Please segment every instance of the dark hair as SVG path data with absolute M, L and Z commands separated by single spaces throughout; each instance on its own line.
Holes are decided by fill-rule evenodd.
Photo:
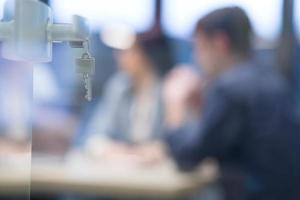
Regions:
M 165 35 L 161 34 L 156 34 L 151 32 L 147 33 L 141 33 L 137 35 L 136 43 L 141 49 L 146 56 L 156 69 L 155 69 L 161 77 L 167 74 L 174 65 L 175 64 L 174 62 L 172 50 L 168 39 Z
M 208 36 L 214 36 L 214 34 L 221 32 L 225 34 L 229 39 L 232 50 L 239 54 L 244 56 L 248 56 L 250 52 L 251 48 L 251 41 L 252 29 L 250 21 L 247 15 L 244 10 L 238 7 L 225 7 L 227 8 L 222 8 L 211 12 L 200 19 L 197 23 L 195 32 L 196 34 L 200 32 L 204 33 Z

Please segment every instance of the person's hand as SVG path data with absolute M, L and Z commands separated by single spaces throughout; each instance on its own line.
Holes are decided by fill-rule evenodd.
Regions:
M 99 135 L 93 135 L 88 138 L 88 139 L 85 145 L 84 150 L 90 157 L 97 160 L 98 159 L 104 160 L 111 159 L 119 159 L 117 158 L 122 157 L 125 155 L 130 154 L 131 150 L 130 146 L 124 143 L 113 141 L 109 139 L 102 137 L 97 136 Z
M 114 142 L 116 143 L 111 142 L 110 144 L 106 145 L 103 151 L 102 155 L 103 157 L 111 159 L 115 159 L 125 157 L 132 154 L 132 149 L 129 145 L 121 143 Z
M 135 147 L 133 147 L 133 153 L 134 153 L 140 158 L 139 161 L 141 165 L 146 166 L 151 166 L 162 163 L 164 161 L 167 159 L 167 155 L 165 147 L 163 143 L 159 142 L 151 142 L 151 143 L 139 145 Z
M 124 144 L 117 143 L 106 146 L 106 147 L 102 154 L 102 161 L 104 158 L 104 160 L 112 162 L 121 162 L 128 165 L 132 165 L 140 167 L 151 167 L 153 166 L 161 163 L 167 158 L 165 149 L 163 145 L 164 144 L 162 144 L 158 142 L 151 142 L 151 143 L 136 145 L 131 146 Z
M 198 112 L 200 107 L 200 93 L 203 85 L 198 77 L 195 72 L 190 69 L 186 68 L 177 68 L 170 72 L 165 82 L 164 89 L 163 94 L 164 92 L 164 97 L 166 108 L 166 121 L 168 126 L 174 128 L 178 127 L 187 120 L 187 115 L 191 112 Z

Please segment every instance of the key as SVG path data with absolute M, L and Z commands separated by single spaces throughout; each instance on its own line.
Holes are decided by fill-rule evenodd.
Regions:
M 76 61 L 76 72 L 81 74 L 85 74 L 94 75 L 95 71 L 95 58 L 88 55 L 84 53 L 81 58 L 77 58 Z
M 93 100 L 92 99 L 92 76 L 94 75 L 95 71 L 95 58 L 90 56 L 90 54 L 85 52 L 82 56 L 81 58 L 77 58 L 76 61 L 76 72 L 82 74 L 85 87 L 86 91 L 86 95 L 85 98 L 89 101 Z
M 90 74 L 84 74 L 83 76 L 85 77 L 83 78 L 85 83 L 85 88 L 87 92 L 85 96 L 85 98 L 89 101 L 93 100 L 92 99 L 92 78 L 88 75 Z

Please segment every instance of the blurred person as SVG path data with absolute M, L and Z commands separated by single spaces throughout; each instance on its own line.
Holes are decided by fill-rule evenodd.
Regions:
M 186 69 L 176 69 L 169 74 L 164 89 L 167 131 L 166 142 L 170 153 L 181 170 L 193 170 L 204 158 L 211 157 L 215 158 L 219 163 L 222 175 L 221 179 L 226 199 L 269 200 L 300 200 L 300 133 L 299 118 L 294 114 L 295 108 L 290 89 L 284 78 L 272 68 L 263 66 L 252 59 L 251 42 L 252 31 L 250 22 L 244 11 L 238 7 L 226 7 L 211 12 L 199 20 L 196 26 L 195 37 L 196 55 L 206 74 L 207 84 L 203 89 L 194 73 Z M 189 118 L 195 112 L 200 118 L 195 122 Z M 192 100 L 198 97 L 202 97 L 200 101 Z M 195 102 L 200 102 L 196 106 Z
M 163 34 L 148 33 L 138 34 L 134 43 L 131 47 L 125 50 L 117 50 L 116 56 L 120 69 L 109 81 L 105 90 L 103 98 L 98 107 L 95 109 L 94 114 L 87 127 L 89 138 L 86 143 L 87 148 L 96 146 L 97 152 L 110 158 L 114 155 L 119 156 L 137 154 L 142 158 L 146 157 L 151 160 L 162 156 L 160 141 L 163 131 L 164 110 L 161 95 L 161 85 L 163 77 L 173 65 L 172 54 L 167 39 Z M 101 141 L 101 144 L 98 143 L 94 141 Z

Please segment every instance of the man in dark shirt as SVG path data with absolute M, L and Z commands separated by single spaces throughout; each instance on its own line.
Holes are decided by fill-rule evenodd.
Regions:
M 190 170 L 198 165 L 200 161 L 207 157 L 212 157 L 218 160 L 224 176 L 229 171 L 234 171 L 243 177 L 241 184 L 244 194 L 240 195 L 250 200 L 300 200 L 300 131 L 299 120 L 296 115 L 291 93 L 285 80 L 276 71 L 251 61 L 250 45 L 251 25 L 244 11 L 237 7 L 230 7 L 213 11 L 199 20 L 196 28 L 195 41 L 199 62 L 204 69 L 209 80 L 206 88 L 202 95 L 202 105 L 200 109 L 200 119 L 193 128 L 188 117 L 198 109 L 193 100 L 198 83 L 193 73 L 185 69 L 177 69 L 170 74 L 165 84 L 166 119 L 168 130 L 166 140 L 171 154 L 182 170 Z

